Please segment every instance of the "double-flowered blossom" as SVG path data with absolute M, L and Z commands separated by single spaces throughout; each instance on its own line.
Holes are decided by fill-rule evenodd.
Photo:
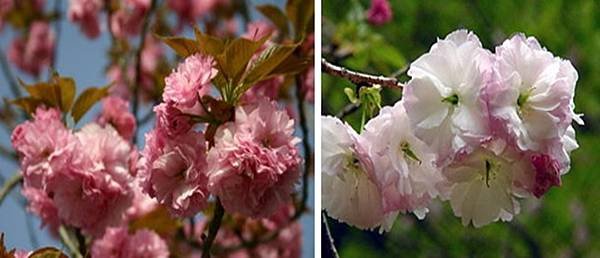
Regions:
M 157 258 L 165 258 L 169 257 L 169 251 L 167 243 L 158 235 L 154 232 L 146 229 L 139 230 L 132 234 L 128 233 L 128 228 L 124 227 L 116 227 L 107 229 L 104 235 L 100 238 L 95 240 L 91 248 L 91 257 L 96 258 L 104 257 L 109 258 L 146 258 L 150 257 Z
M 215 135 L 215 146 L 209 151 L 208 158 L 210 166 L 209 172 L 209 188 L 212 193 L 219 197 L 226 211 L 252 217 L 265 217 L 270 215 L 284 204 L 289 202 L 293 187 L 300 174 L 299 169 L 301 161 L 296 145 L 300 142 L 299 138 L 293 136 L 294 123 L 285 110 L 278 109 L 276 103 L 265 99 L 257 102 L 236 107 L 235 121 L 226 123 L 220 126 Z
M 575 85 L 578 77 L 577 72 L 570 62 L 555 56 L 540 45 L 535 38 L 517 34 L 496 48 L 496 65 L 495 82 L 487 87 L 489 98 L 490 115 L 495 123 L 493 128 L 500 128 L 521 150 L 548 153 L 558 162 L 562 173 L 568 171 L 569 154 L 574 147 L 574 131 L 571 125 L 572 121 L 583 123 L 580 117 L 574 113 L 574 106 L 573 101 Z
M 131 112 L 129 112 L 129 103 L 125 100 L 119 97 L 109 96 L 102 101 L 102 112 L 97 120 L 100 125 L 104 126 L 108 124 L 115 128 L 122 137 L 127 140 L 131 140 L 135 131 L 136 127 L 136 122 L 135 118 Z
M 130 205 L 133 197 L 130 185 L 133 179 L 129 172 L 131 145 L 122 138 L 115 129 L 110 126 L 102 127 L 96 124 L 92 123 L 87 125 L 75 134 L 78 140 L 75 151 L 67 162 L 67 168 L 59 171 L 57 175 L 49 179 L 46 190 L 52 197 L 58 209 L 59 217 L 70 225 L 80 228 L 86 233 L 97 236 L 102 234 L 105 228 L 109 226 L 116 226 L 123 222 L 125 212 Z
M 385 214 L 383 208 L 383 201 L 377 183 L 373 163 L 367 152 L 365 141 L 361 141 L 358 134 L 348 125 L 333 117 L 321 117 L 321 126 L 323 142 L 322 149 L 322 204 L 328 215 L 339 220 L 361 229 L 372 229 L 380 227 L 384 230 L 389 230 L 397 213 Z
M 363 138 L 367 142 L 366 147 L 369 157 L 373 163 L 375 181 L 382 195 L 384 212 L 400 211 L 405 212 L 413 212 L 420 218 L 424 217 L 431 199 L 437 197 L 439 194 L 443 178 L 435 163 L 436 156 L 430 151 L 428 146 L 412 134 L 405 110 L 401 103 L 397 103 L 392 107 L 385 107 L 381 110 L 379 115 L 368 122 L 363 133 Z
M 212 79 L 216 76 L 218 71 L 215 67 L 215 62 L 213 57 L 201 54 L 195 54 L 186 58 L 165 80 L 165 87 L 163 95 L 163 100 L 166 102 L 172 102 L 176 104 L 178 108 L 190 108 L 198 103 L 198 97 L 207 94 L 210 90 L 209 86 Z
M 17 38 L 12 42 L 8 51 L 8 57 L 19 69 L 32 75 L 37 76 L 41 73 L 43 69 L 49 67 L 53 60 L 54 56 L 55 36 L 48 23 L 40 21 L 37 21 L 32 24 L 26 37 Z
M 403 99 L 391 107 L 385 107 L 366 124 L 364 133 L 357 135 L 352 129 L 335 118 L 323 118 L 323 161 L 323 205 L 330 216 L 361 228 L 373 228 L 385 216 L 399 212 L 412 212 L 420 217 L 424 216 L 431 199 L 436 197 L 449 202 L 455 215 L 461 218 L 464 225 L 482 226 L 498 220 L 509 221 L 520 211 L 519 199 L 535 197 L 540 199 L 552 186 L 561 186 L 561 176 L 570 169 L 570 153 L 578 147 L 572 122 L 584 123 L 574 111 L 574 92 L 578 75 L 571 63 L 555 56 L 540 45 L 535 38 L 517 34 L 506 41 L 492 53 L 482 48 L 478 38 L 471 32 L 459 29 L 433 45 L 430 51 L 412 63 L 408 73 L 411 79 L 403 90 Z M 336 176 L 348 174 L 355 175 L 350 181 L 346 175 L 335 182 Z M 362 202 L 348 198 L 358 192 Z M 343 206 L 348 200 L 357 202 L 350 206 Z M 370 221 L 367 226 L 356 221 Z
M 142 154 L 145 160 L 143 171 L 144 189 L 149 195 L 157 199 L 159 203 L 168 208 L 174 215 L 183 217 L 194 215 L 205 207 L 209 194 L 207 189 L 208 179 L 206 175 L 207 164 L 206 157 L 206 145 L 203 134 L 192 130 L 173 138 L 168 136 L 162 129 L 158 128 L 146 134 L 146 146 Z
M 429 52 L 423 55 L 411 64 L 408 74 L 412 78 L 405 87 L 403 94 L 403 102 L 415 135 L 429 145 L 433 152 L 437 154 L 440 163 L 446 162 L 455 153 L 466 146 L 470 141 L 477 141 L 488 133 L 486 107 L 481 94 L 489 76 L 491 64 L 491 53 L 483 49 L 476 35 L 465 30 L 459 30 L 450 34 L 444 39 L 440 40 L 432 46 Z
M 132 197 L 131 186 L 132 177 L 130 173 L 132 147 L 109 125 L 102 127 L 94 123 L 89 124 L 74 134 L 62 124 L 60 112 L 54 109 L 37 108 L 33 121 L 28 121 L 18 126 L 14 131 L 11 138 L 14 147 L 22 157 L 21 170 L 24 176 L 24 195 L 30 202 L 29 210 L 37 214 L 43 219 L 43 223 L 55 229 L 60 221 L 79 228 L 90 235 L 100 235 L 107 226 L 117 225 L 123 221 L 125 210 L 130 206 Z

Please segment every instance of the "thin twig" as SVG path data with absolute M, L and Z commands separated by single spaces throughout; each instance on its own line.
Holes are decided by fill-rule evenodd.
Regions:
M 396 89 L 400 89 L 404 86 L 398 79 L 382 76 L 378 76 L 359 72 L 350 70 L 346 68 L 329 63 L 326 59 L 322 58 L 321 65 L 323 72 L 334 76 L 343 78 L 349 80 L 355 84 L 360 85 L 366 84 L 373 85 L 377 84 L 382 86 L 391 88 Z
M 302 145 L 305 158 L 304 170 L 302 186 L 302 194 L 300 204 L 296 208 L 296 212 L 294 217 L 300 217 L 306 208 L 306 204 L 308 197 L 308 182 L 310 171 L 311 164 L 312 160 L 312 152 L 310 148 L 308 130 L 307 120 L 305 112 L 304 101 L 304 96 L 301 89 L 302 85 L 302 80 L 298 74 L 296 77 L 296 95 L 297 107 L 299 114 L 300 123 L 300 127 L 302 134 Z
M 3 201 L 8 194 L 22 181 L 23 177 L 21 173 L 16 173 L 14 176 L 7 180 L 6 180 L 2 189 L 0 189 L 0 203 L 1 205 Z
M 340 257 L 335 246 L 334 240 L 332 236 L 330 228 L 328 222 L 327 217 L 323 211 L 322 214 L 322 221 L 325 227 L 325 231 L 327 235 L 331 250 L 334 255 L 335 258 L 339 258 Z
M 22 97 L 22 94 L 20 90 L 17 82 L 8 62 L 5 54 L 1 51 L 0 52 L 0 65 L 2 69 L 4 76 L 8 82 L 9 85 L 14 97 L 18 98 Z
M 72 241 L 66 228 L 63 224 L 59 228 L 59 234 L 60 238 L 63 243 L 70 251 L 73 257 L 78 258 L 83 258 L 83 257 L 79 251 L 76 244 Z
M 55 2 L 54 11 L 57 18 L 55 22 L 54 21 L 55 33 L 55 42 L 51 66 L 52 70 L 56 70 L 56 64 L 57 62 L 59 45 L 61 32 L 61 24 L 63 13 L 62 15 L 61 9 L 62 1 L 60 0 L 56 0 Z M 50 73 L 50 76 L 52 76 L 52 73 Z
M 152 15 L 156 8 L 157 4 L 157 0 L 152 0 L 150 8 L 147 13 L 144 19 L 142 30 L 140 34 L 140 40 L 137 51 L 136 50 L 135 77 L 133 95 L 132 112 L 138 122 L 139 97 L 139 93 L 140 85 L 142 77 L 142 66 L 141 62 L 142 56 L 143 51 L 146 40 L 146 34 L 148 33 L 150 22 Z M 137 142 L 137 133 L 138 127 L 136 127 L 136 132 L 135 130 L 133 140 L 134 146 Z
M 213 243 L 217 235 L 219 229 L 221 225 L 222 220 L 224 216 L 224 209 L 219 199 L 217 198 L 215 210 L 213 217 L 209 225 L 208 234 L 203 244 L 202 253 L 202 258 L 210 258 L 211 256 L 210 252 Z

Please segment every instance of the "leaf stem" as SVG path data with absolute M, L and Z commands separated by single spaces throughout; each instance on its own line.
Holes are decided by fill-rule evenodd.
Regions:
M 63 225 L 62 224 L 59 228 L 59 235 L 61 240 L 70 251 L 73 257 L 76 258 L 83 258 L 83 257 L 79 251 L 76 244 L 73 242 L 69 235 L 67 228 Z
M 7 195 L 21 182 L 22 182 L 23 177 L 21 173 L 16 173 L 15 175 L 6 181 L 4 185 L 0 191 L 0 204 L 1 204 Z

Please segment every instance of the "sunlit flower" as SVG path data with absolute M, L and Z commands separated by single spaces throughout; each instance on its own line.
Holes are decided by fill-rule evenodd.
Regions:
M 277 108 L 276 103 L 263 99 L 256 103 L 241 106 L 236 109 L 235 121 L 224 124 L 218 130 L 215 136 L 215 147 L 209 151 L 209 163 L 211 167 L 209 174 L 209 187 L 212 193 L 219 197 L 226 211 L 253 217 L 262 217 L 269 216 L 290 199 L 294 184 L 300 175 L 299 170 L 301 159 L 296 146 L 301 140 L 293 136 L 294 128 L 294 122 L 285 111 Z
M 366 151 L 359 141 L 358 136 L 354 130 L 336 118 L 330 117 L 321 117 L 322 138 L 327 140 L 323 141 L 322 152 L 322 204 L 328 215 L 338 220 L 361 229 L 373 229 L 379 227 L 386 231 L 390 229 L 397 213 L 384 214 L 381 194 L 377 186 L 373 164 Z
M 441 164 L 470 142 L 477 142 L 488 134 L 487 109 L 481 91 L 486 84 L 489 71 L 491 67 L 491 54 L 482 48 L 476 35 L 465 30 L 458 30 L 450 34 L 444 39 L 439 41 L 432 46 L 430 52 L 423 55 L 411 64 L 408 75 L 412 77 L 404 89 L 403 96 L 404 106 L 416 136 L 429 145 L 433 152 L 437 154 Z

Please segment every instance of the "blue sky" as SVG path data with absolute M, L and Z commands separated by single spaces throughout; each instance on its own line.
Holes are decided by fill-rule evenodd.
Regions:
M 80 32 L 77 26 L 63 19 L 61 36 L 59 40 L 57 64 L 57 71 L 63 75 L 72 77 L 76 80 L 79 93 L 86 87 L 93 86 L 101 86 L 107 83 L 104 71 L 107 62 L 105 54 L 110 44 L 109 36 L 105 33 L 95 40 L 86 39 Z M 0 206 L 0 232 L 5 232 L 5 242 L 8 247 L 29 250 L 36 248 L 33 244 L 28 233 L 26 221 L 31 218 L 34 233 L 39 246 L 52 246 L 61 247 L 61 243 L 52 238 L 43 230 L 39 229 L 40 222 L 37 218 L 26 213 L 20 203 L 23 199 L 18 191 L 13 191 Z M 312 211 L 301 219 L 303 230 L 303 257 L 312 257 L 314 252 L 314 219 Z M 12 176 L 19 168 L 13 161 L 0 157 L 0 175 L 5 178 Z M 6 26 L 0 34 L 0 48 L 5 51 L 15 34 Z M 0 95 L 5 96 L 12 96 L 3 74 L 0 74 Z M 6 147 L 10 147 L 10 134 L 5 130 L 0 130 L 0 144 Z M 310 190 L 309 207 L 314 208 L 314 180 L 311 179 Z M 253 4 L 271 3 L 282 6 L 284 1 L 267 0 L 248 1 Z M 33 82 L 32 77 L 19 73 L 13 68 L 14 73 L 26 82 Z M 97 105 L 82 121 L 89 121 L 95 114 L 98 109 Z M 140 135 L 149 130 L 152 123 L 148 123 L 145 127 L 141 128 Z M 68 1 L 63 1 L 63 10 L 66 10 Z M 149 107 L 145 107 L 139 114 L 144 114 Z M 307 115 L 313 116 L 312 107 Z M 258 18 L 261 16 L 253 12 L 253 16 Z M 53 5 L 54 1 L 47 2 Z M 309 139 L 314 139 L 312 134 Z M 46 78 L 45 74 L 41 78 Z

